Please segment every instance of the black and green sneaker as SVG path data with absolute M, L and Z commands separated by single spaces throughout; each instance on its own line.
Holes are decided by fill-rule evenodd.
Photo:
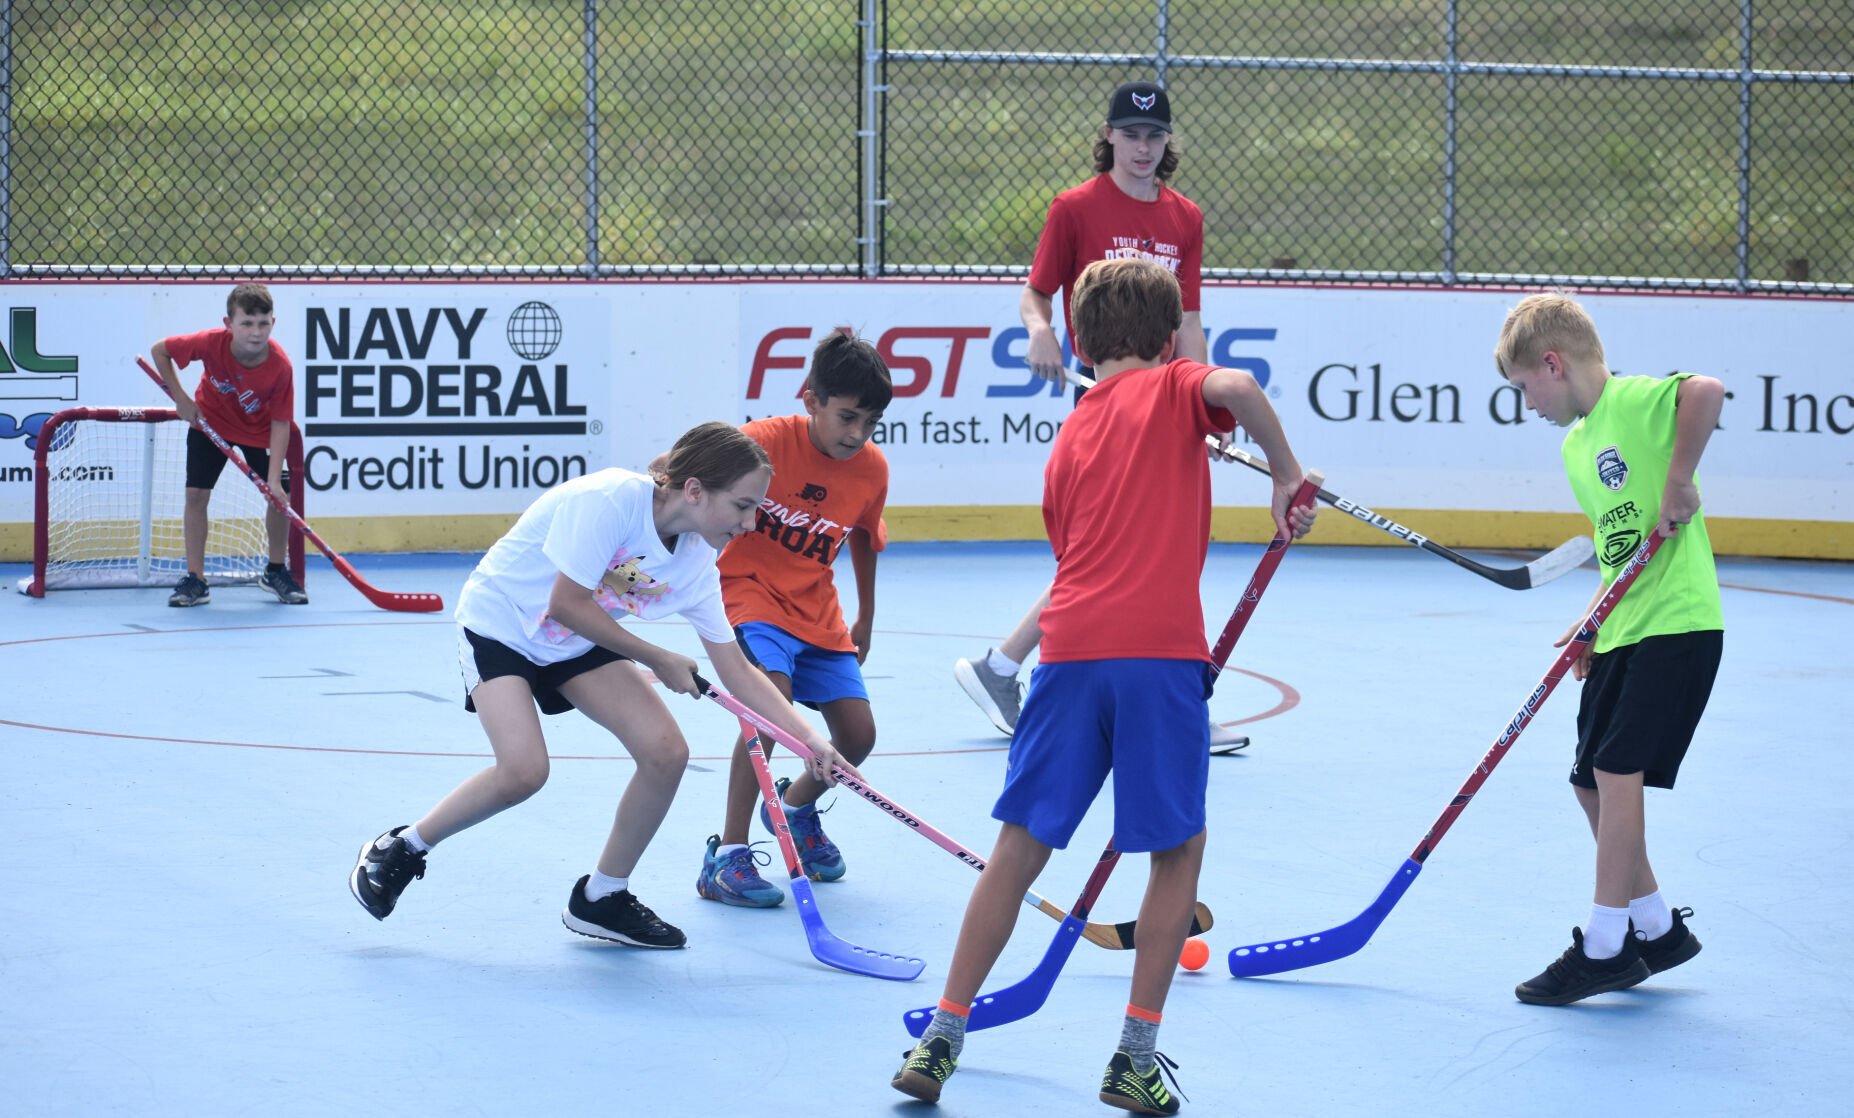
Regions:
M 1154 1115 L 1171 1115 L 1179 1112 L 1180 1100 L 1189 1101 L 1178 1091 L 1174 1072 L 1178 1065 L 1162 1053 L 1154 1053 L 1157 1062 L 1145 1075 L 1137 1072 L 1128 1053 L 1121 1049 L 1115 1053 L 1104 1075 L 1099 1097 L 1103 1103 L 1136 1113 Z M 1166 1088 L 1168 1079 L 1172 1089 Z
M 922 1040 L 906 1053 L 906 1060 L 890 1082 L 896 1090 L 925 1102 L 936 1103 L 939 1099 L 943 1085 L 955 1070 L 956 1062 L 951 1054 L 951 1042 L 945 1036 L 935 1036 Z

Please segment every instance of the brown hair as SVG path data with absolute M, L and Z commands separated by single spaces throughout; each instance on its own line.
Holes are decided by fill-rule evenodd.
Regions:
M 227 317 L 233 317 L 241 312 L 257 315 L 266 315 L 274 313 L 274 304 L 267 286 L 257 283 L 241 283 L 234 287 L 227 299 L 226 310 Z
M 1108 138 L 1113 130 L 1111 126 L 1103 124 L 1096 137 L 1093 147 L 1094 170 L 1098 173 L 1110 172 L 1114 165 L 1114 152 Z M 1165 150 L 1155 169 L 1155 177 L 1160 183 L 1168 182 L 1180 163 L 1180 146 L 1174 134 L 1168 132 Z
M 1098 261 L 1088 266 L 1076 281 L 1071 296 L 1072 327 L 1077 346 L 1094 365 L 1124 357 L 1157 358 L 1182 324 L 1182 298 L 1180 286 L 1171 271 L 1155 261 L 1133 258 Z
M 1514 369 L 1534 367 L 1546 351 L 1561 351 L 1575 359 L 1600 363 L 1604 362 L 1604 351 L 1594 323 L 1586 311 L 1567 295 L 1559 292 L 1545 292 L 1526 297 L 1509 312 L 1502 327 L 1494 353 L 1496 366 L 1503 376 L 1510 376 Z
M 746 475 L 760 469 L 771 469 L 770 459 L 761 445 L 733 425 L 722 421 L 710 421 L 692 428 L 683 434 L 666 454 L 660 455 L 649 464 L 648 471 L 658 485 L 680 490 L 688 479 L 695 478 L 706 490 L 719 491 L 729 488 Z

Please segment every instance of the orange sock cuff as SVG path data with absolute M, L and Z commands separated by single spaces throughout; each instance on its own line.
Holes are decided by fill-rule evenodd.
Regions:
M 1162 1017 L 1162 1012 L 1148 1010 L 1131 1003 L 1126 1006 L 1126 1015 L 1135 1019 L 1155 1024 L 1160 1024 Z
M 968 1018 L 970 1014 L 970 1007 L 953 1001 L 943 996 L 939 1001 L 937 1008 L 940 1010 L 961 1018 Z

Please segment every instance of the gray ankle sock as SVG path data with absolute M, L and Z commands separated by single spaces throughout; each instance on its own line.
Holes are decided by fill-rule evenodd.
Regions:
M 1122 1035 L 1119 1048 L 1131 1057 L 1134 1070 L 1142 1075 L 1150 1074 L 1156 1063 L 1155 1049 L 1159 1023 L 1145 1020 L 1129 1015 L 1124 1018 Z
M 949 1042 L 951 1059 L 957 1060 L 962 1050 L 968 1018 L 951 1013 L 943 1009 L 936 1009 L 932 1020 L 923 1033 L 921 1039 L 925 1041 L 937 1037 L 945 1037 Z

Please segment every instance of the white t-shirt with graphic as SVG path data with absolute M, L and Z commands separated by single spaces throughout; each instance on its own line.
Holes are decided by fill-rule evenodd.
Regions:
M 621 622 L 627 616 L 650 620 L 681 614 L 707 642 L 725 642 L 734 638 L 722 603 L 716 551 L 697 533 L 681 534 L 672 549 L 658 536 L 653 515 L 654 482 L 648 476 L 610 467 L 566 482 L 545 492 L 482 558 L 464 586 L 453 616 L 465 628 L 510 647 L 537 665 L 556 663 L 584 654 L 595 645 L 546 614 L 552 590 L 559 573 L 589 589 L 606 612 Z

